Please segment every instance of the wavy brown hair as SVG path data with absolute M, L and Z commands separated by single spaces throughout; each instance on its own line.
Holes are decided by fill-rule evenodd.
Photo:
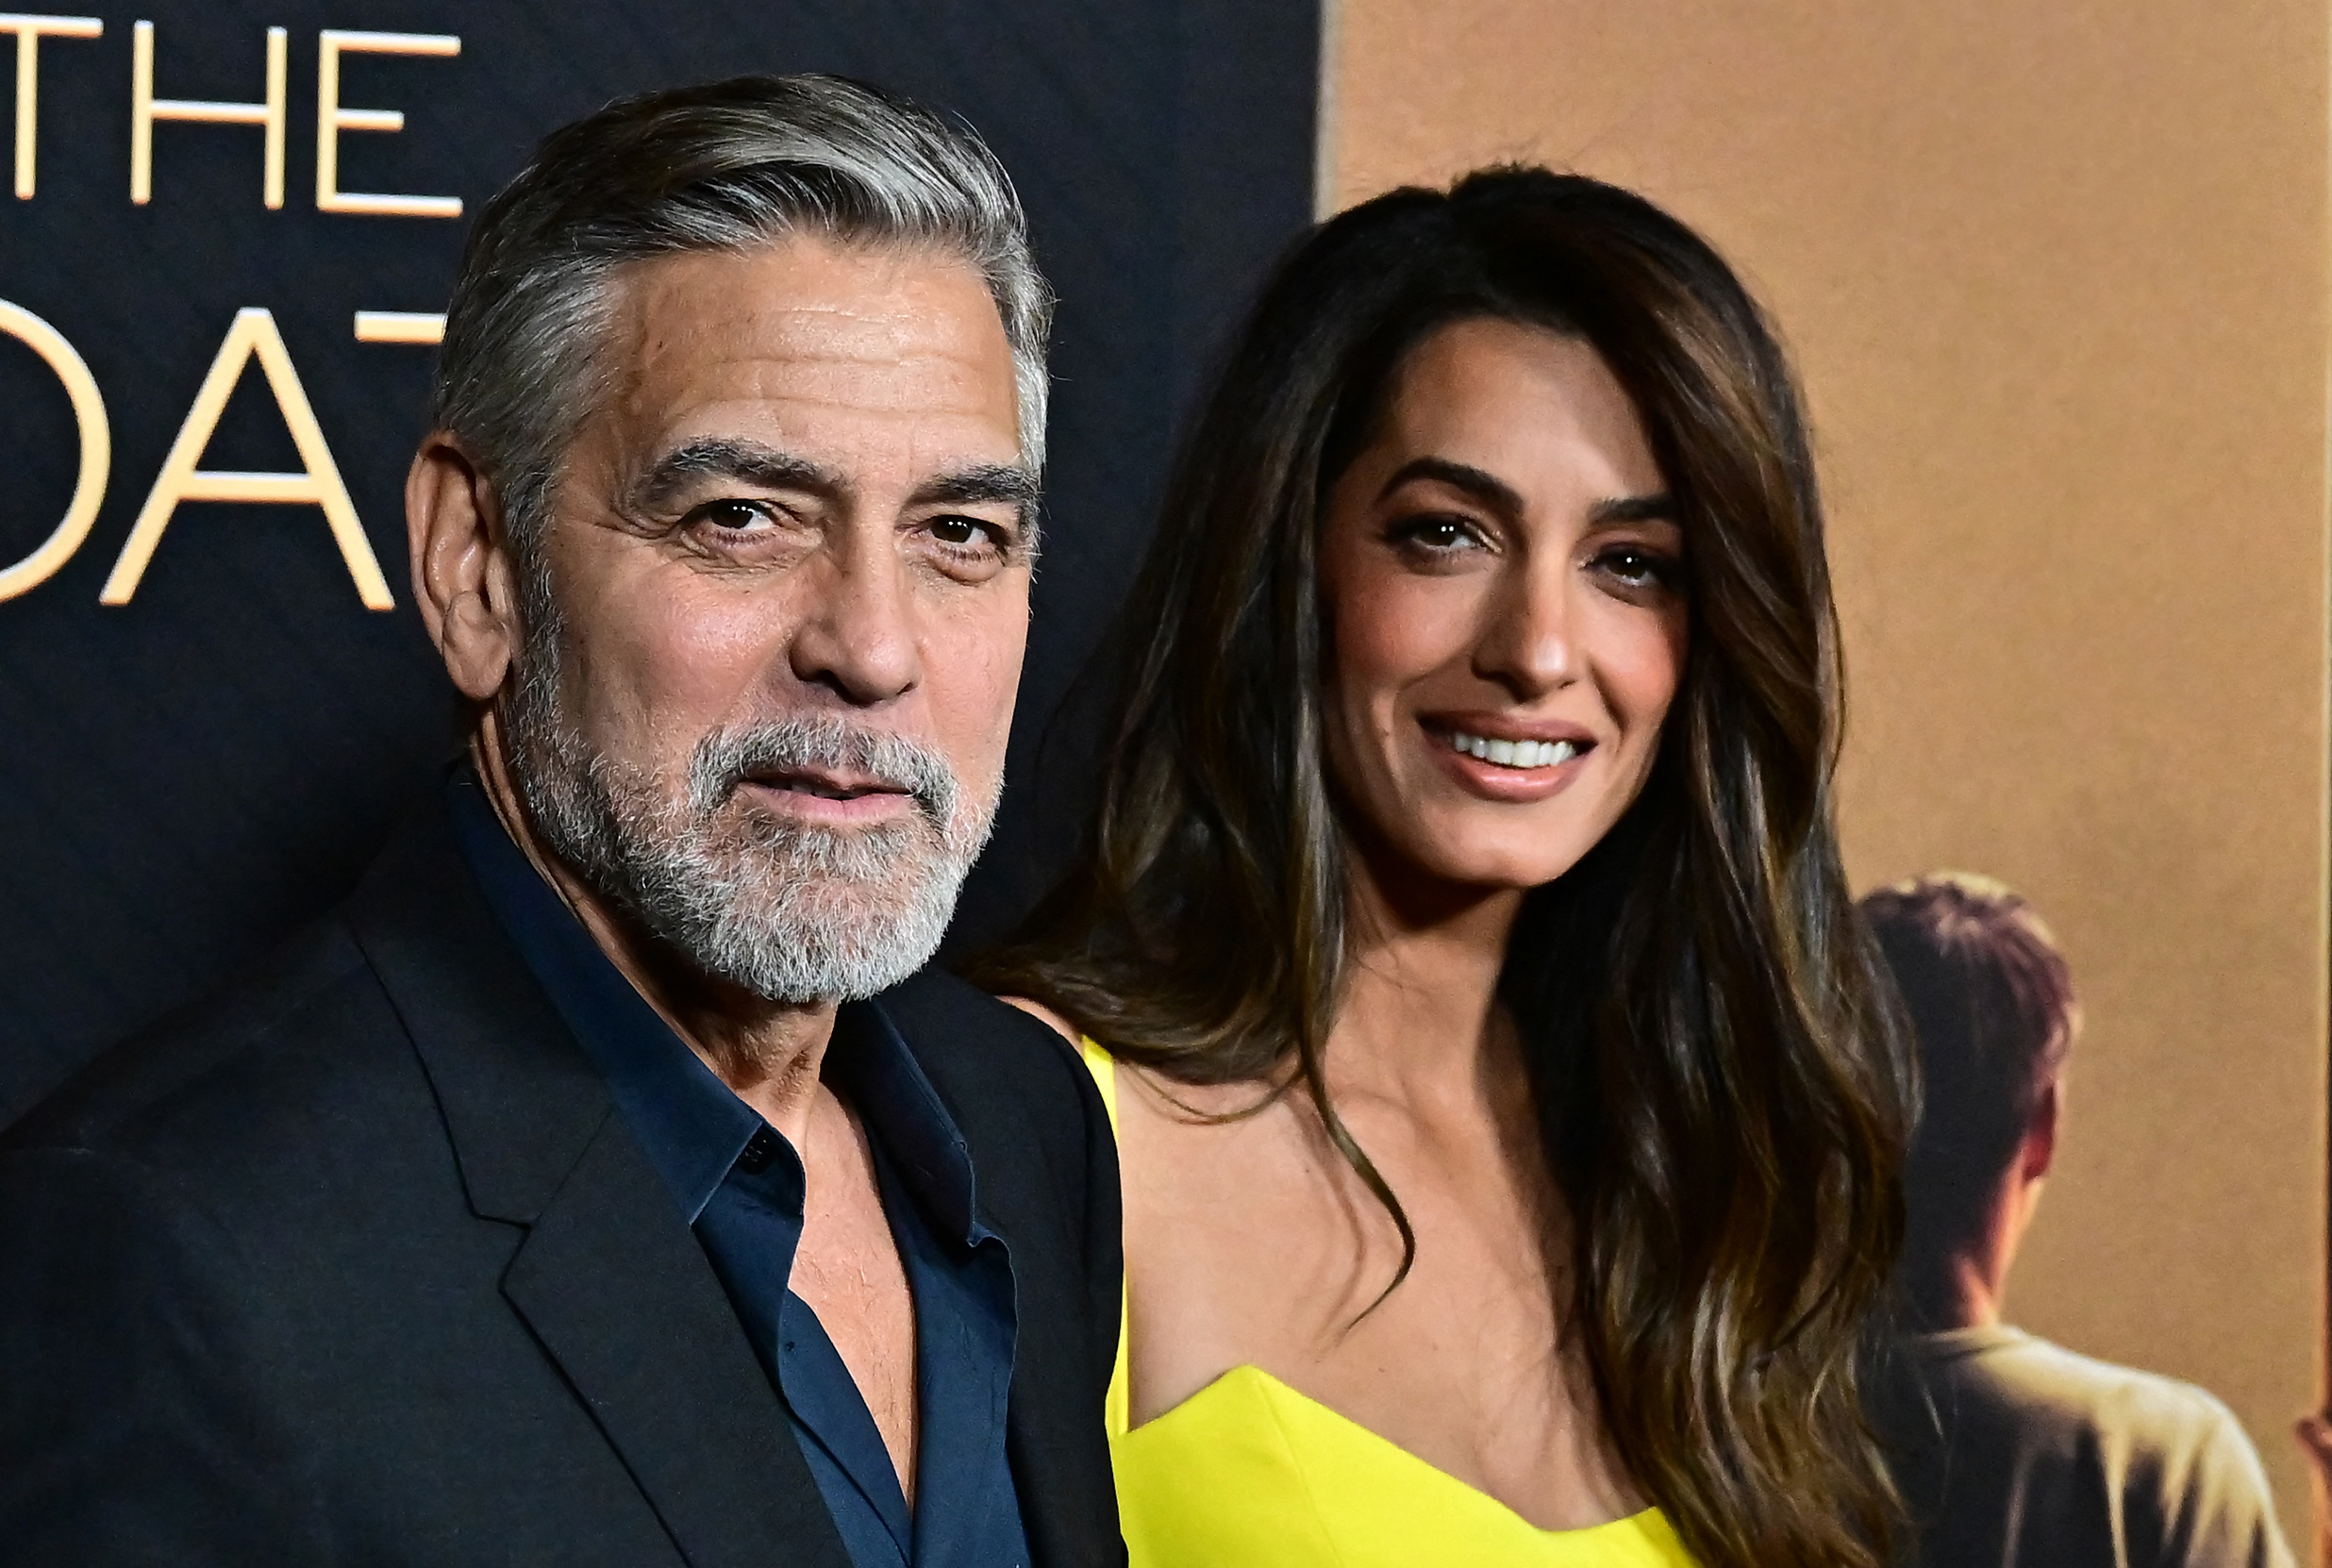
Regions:
M 1642 198 L 1585 177 L 1502 168 L 1471 175 L 1446 192 L 1403 189 L 1357 207 L 1312 231 L 1269 281 L 1188 442 L 1127 613 L 1118 710 L 1087 851 L 1011 946 L 971 967 L 989 987 L 1042 1000 L 1129 1060 L 1186 1083 L 1302 1084 L 1336 1143 L 1414 1243 L 1396 1200 L 1347 1133 L 1325 1091 L 1321 1056 L 1344 987 L 1346 835 L 1323 759 L 1320 709 L 1333 642 L 1314 565 L 1324 496 L 1371 437 L 1401 363 L 1428 335 L 1461 319 L 1499 318 L 1582 339 L 1597 350 L 1637 408 L 1685 534 L 1690 628 L 1686 663 L 1645 792 L 1575 869 L 1526 896 L 1504 964 L 1501 992 L 1520 1028 L 1549 1162 L 1572 1227 L 1559 1322 L 1579 1346 L 1617 1454 L 1706 1568 L 1869 1568 L 1891 1537 L 1893 1495 L 1859 1408 L 1860 1349 L 1901 1232 L 1899 1179 L 1913 1090 L 1905 1044 L 1842 876 L 1830 804 L 1841 718 L 1841 668 L 1814 469 L 1792 375 L 1759 309 L 1710 246 Z

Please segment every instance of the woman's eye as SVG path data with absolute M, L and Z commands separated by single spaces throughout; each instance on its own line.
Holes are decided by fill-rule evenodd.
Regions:
M 1668 558 L 1644 548 L 1622 545 L 1607 549 L 1596 558 L 1596 567 L 1631 587 L 1663 586 L 1673 582 L 1675 573 L 1675 563 Z
M 1464 519 L 1453 516 L 1428 516 L 1408 520 L 1395 526 L 1391 533 L 1395 542 L 1431 553 L 1448 553 L 1480 545 L 1481 541 L 1477 530 Z

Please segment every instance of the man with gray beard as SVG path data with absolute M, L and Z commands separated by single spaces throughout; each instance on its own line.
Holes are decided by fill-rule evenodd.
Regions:
M 1028 617 L 1050 303 L 1006 176 L 973 135 L 888 93 L 829 77 L 746 78 L 624 100 L 557 133 L 477 221 L 448 316 L 434 415 L 407 488 L 414 597 L 474 721 L 467 757 L 342 907 L 240 987 L 103 1059 L 0 1141 L 0 1553 L 12 1564 L 801 1564 L 827 1568 L 1073 1568 L 1122 1560 L 1102 1419 L 1122 1308 L 1114 1150 L 1092 1082 L 1050 1031 L 925 966 L 992 820 Z

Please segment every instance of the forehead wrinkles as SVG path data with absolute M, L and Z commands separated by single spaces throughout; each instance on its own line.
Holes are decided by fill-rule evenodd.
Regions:
M 592 416 L 659 427 L 676 409 L 694 402 L 795 405 L 906 415 L 944 414 L 996 420 L 1017 440 L 1019 418 L 1015 361 L 985 281 L 968 261 L 933 247 L 839 245 L 808 240 L 763 251 L 696 253 L 631 263 L 608 280 L 607 322 L 599 336 L 600 394 Z M 653 441 L 659 428 L 637 432 Z

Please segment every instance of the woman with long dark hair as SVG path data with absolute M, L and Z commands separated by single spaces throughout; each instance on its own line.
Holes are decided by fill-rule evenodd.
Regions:
M 1135 1566 L 1503 1563 L 1838 1568 L 1881 1561 L 1893 1504 L 1857 1401 L 1858 1346 L 1896 1244 L 1909 1069 L 1842 877 L 1830 812 L 1841 680 L 1815 477 L 1791 375 L 1755 304 L 1706 242 L 1642 199 L 1590 179 L 1512 168 L 1374 199 L 1315 230 L 1271 280 L 1191 437 L 1127 616 L 1137 629 L 1091 845 L 1016 944 L 976 970 L 1084 1043 L 1121 1127 L 1129 1322 L 1110 1419 Z

